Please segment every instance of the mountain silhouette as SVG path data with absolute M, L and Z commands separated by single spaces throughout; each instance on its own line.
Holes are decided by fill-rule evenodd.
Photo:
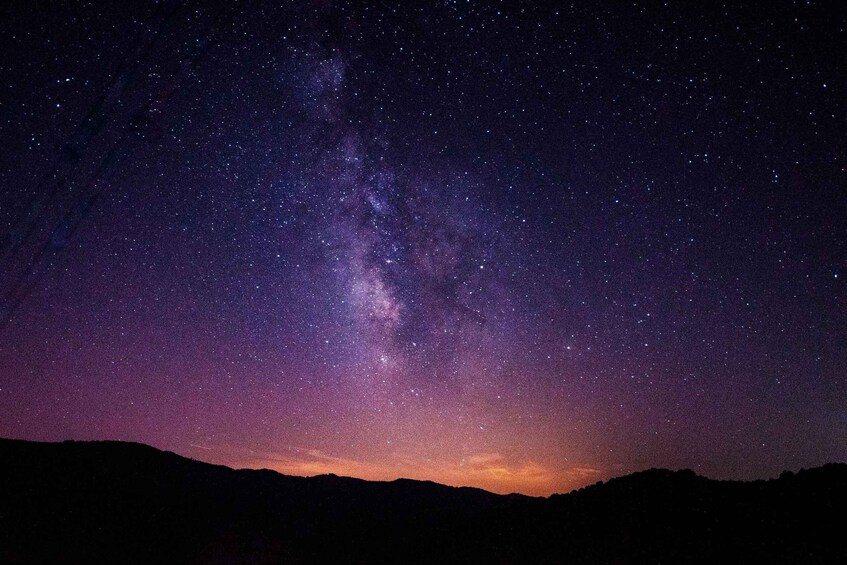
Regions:
M 780 475 L 779 479 L 749 482 L 709 480 L 688 471 L 648 470 L 547 498 L 493 494 L 480 489 L 450 487 L 431 482 L 400 479 L 388 483 L 325 475 L 308 478 L 282 475 L 268 470 L 237 470 L 195 461 L 141 444 L 109 441 L 45 443 L 0 439 L 0 563 L 647 563 L 847 563 L 847 464 L 836 464 Z

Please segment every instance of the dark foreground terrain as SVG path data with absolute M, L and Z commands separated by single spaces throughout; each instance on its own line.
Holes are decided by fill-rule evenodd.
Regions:
M 847 563 L 847 464 L 834 464 L 752 483 L 712 481 L 687 471 L 648 470 L 547 499 L 496 495 L 481 490 L 405 480 L 382 483 L 331 476 L 308 478 L 284 476 L 271 471 L 235 470 L 194 461 L 140 444 L 113 442 L 37 443 L 0 439 L 0 562 L 152 563 L 169 562 L 196 563 L 451 563 Z

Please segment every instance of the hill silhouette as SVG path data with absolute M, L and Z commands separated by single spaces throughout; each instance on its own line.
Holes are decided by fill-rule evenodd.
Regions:
M 766 481 L 742 482 L 709 480 L 688 471 L 650 470 L 599 483 L 571 493 L 543 498 L 493 494 L 479 489 L 450 487 L 426 481 L 373 482 L 329 475 L 307 478 L 281 475 L 269 470 L 237 470 L 199 462 L 141 444 L 109 441 L 42 443 L 0 439 L 0 561 L 17 563 L 595 563 L 846 563 L 847 557 L 844 510 L 847 502 L 847 464 L 831 464 Z

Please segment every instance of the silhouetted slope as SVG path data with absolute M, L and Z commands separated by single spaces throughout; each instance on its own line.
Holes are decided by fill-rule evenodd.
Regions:
M 502 497 L 477 489 L 448 487 L 433 483 L 402 480 L 384 484 L 334 476 L 307 478 L 284 476 L 271 471 L 237 470 L 198 462 L 140 444 L 113 442 L 67 442 L 52 444 L 0 440 L 0 559 L 137 562 L 241 560 L 252 555 L 262 562 L 332 560 L 349 561 L 359 555 L 364 561 L 425 557 L 433 552 L 458 551 L 457 543 L 463 543 L 462 533 L 477 515 L 492 508 L 506 506 L 523 497 Z M 432 547 L 432 539 L 440 540 L 439 546 Z
M 580 563 L 616 562 L 639 563 L 846 563 L 847 549 L 842 538 L 847 522 L 843 517 L 847 495 L 847 465 L 829 465 L 793 475 L 785 472 L 779 480 L 746 482 L 708 480 L 689 471 L 649 470 L 588 487 L 568 495 L 555 495 L 549 499 L 547 523 L 557 529 L 553 552 Z
M 16 562 L 361 563 L 436 563 L 455 562 L 522 563 L 847 563 L 844 510 L 847 499 L 847 465 L 829 465 L 772 480 L 748 483 L 711 481 L 687 471 L 650 470 L 547 499 L 496 495 L 479 489 L 450 487 L 421 481 L 371 482 L 329 475 L 311 478 L 284 476 L 271 471 L 234 470 L 198 462 L 140 444 L 113 442 L 68 442 L 49 444 L 0 439 L 0 561 Z

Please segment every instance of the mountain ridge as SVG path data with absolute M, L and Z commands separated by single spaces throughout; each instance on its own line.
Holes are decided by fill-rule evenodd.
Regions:
M 457 487 L 416 480 L 371 481 L 328 474 L 309 477 L 284 475 L 272 470 L 237 469 L 197 461 L 140 443 L 110 441 L 45 443 L 0 439 L 0 562 L 198 562 L 311 563 L 340 562 L 659 563 L 758 562 L 781 563 L 834 563 L 847 555 L 841 536 L 843 525 L 826 519 L 847 505 L 847 464 L 835 463 L 759 481 L 719 481 L 702 477 L 689 470 L 649 469 L 546 498 L 497 494 L 473 487 Z

